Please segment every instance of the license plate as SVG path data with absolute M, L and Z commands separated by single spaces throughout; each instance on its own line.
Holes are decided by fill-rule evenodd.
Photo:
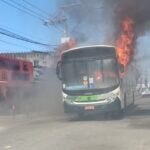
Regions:
M 96 108 L 92 105 L 88 105 L 90 106 L 85 106 L 84 109 L 87 110 L 94 110 Z

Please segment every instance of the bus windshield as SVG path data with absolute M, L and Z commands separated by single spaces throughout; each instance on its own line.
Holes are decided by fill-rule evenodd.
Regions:
M 64 76 L 63 85 L 63 89 L 66 90 L 78 90 L 97 89 L 103 89 L 112 87 L 117 85 L 119 81 L 118 76 L 117 69 L 116 60 L 111 58 L 112 59 L 107 59 L 97 60 L 93 59 L 89 60 L 71 61 L 67 61 L 63 63 L 63 78 Z

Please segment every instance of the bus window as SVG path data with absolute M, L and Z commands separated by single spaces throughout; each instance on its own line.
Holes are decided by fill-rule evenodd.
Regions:
M 10 67 L 11 69 L 15 71 L 19 71 L 20 70 L 20 66 L 18 62 L 11 62 Z
M 29 71 L 28 64 L 24 63 L 23 66 L 23 70 L 25 71 Z
M 88 81 L 87 65 L 87 63 L 82 61 L 78 61 L 80 62 L 71 62 L 67 63 L 69 62 L 63 64 L 63 73 L 62 71 L 64 78 L 64 82 L 66 85 L 66 89 L 74 89 L 72 90 L 78 89 L 87 88 L 87 83 L 84 83 Z
M 8 69 L 9 67 L 9 62 L 6 60 L 0 60 L 0 67 L 4 69 Z
M 2 72 L 2 79 L 3 81 L 7 80 L 7 73 L 6 72 Z
M 7 59 L 1 59 L 0 62 L 0 68 L 14 70 L 15 71 L 19 71 L 20 69 L 20 65 L 18 61 L 15 61 Z

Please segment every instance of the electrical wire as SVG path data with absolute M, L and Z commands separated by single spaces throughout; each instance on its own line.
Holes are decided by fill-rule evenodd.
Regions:
M 41 12 L 41 13 L 46 14 L 49 18 L 49 16 L 53 19 L 48 19 L 51 21 L 55 19 L 53 18 L 57 18 L 53 16 L 44 10 L 38 7 L 30 2 L 29 2 L 26 0 L 22 0 L 22 1 L 30 6 L 35 9 Z M 56 29 L 62 32 L 63 32 L 63 29 L 58 27 L 55 25 L 53 25 L 55 28 Z
M 0 42 L 10 45 L 11 45 L 24 48 L 29 49 L 31 49 L 27 47 L 19 44 L 13 43 L 3 40 L 0 39 Z
M 30 2 L 29 2 L 26 0 L 22 0 L 22 1 L 30 6 L 43 13 L 43 14 L 47 14 L 45 15 L 50 16 L 50 14 L 44 10 L 38 7 Z
M 32 40 L 23 36 L 17 34 L 2 28 L 0 28 L 0 34 L 13 38 L 27 42 L 35 44 L 44 46 L 49 47 L 58 46 L 56 45 L 47 44 Z
M 8 0 L 15 4 L 19 6 L 20 7 L 21 7 L 26 10 L 34 14 L 35 15 L 36 15 L 40 18 L 44 20 L 45 20 L 43 16 L 40 14 L 36 12 L 31 9 L 26 7 L 23 5 L 19 3 L 14 0 Z
M 29 9 L 22 5 L 16 2 L 15 3 L 19 6 L 20 5 L 24 8 L 26 9 L 20 9 L 22 8 L 18 7 L 15 5 L 5 0 L 1 0 L 1 1 L 9 6 L 10 6 L 24 13 L 28 14 L 28 15 L 37 19 L 43 22 L 45 22 L 45 19 L 42 17 L 38 15 L 38 17 L 36 12 L 36 14 L 34 13 L 34 14 L 30 12 L 35 12 L 36 11 L 31 11 L 33 10 Z M 55 25 L 54 24 L 55 29 L 60 32 L 64 31 L 63 30 L 59 28 Z M 25 11 L 28 10 L 32 10 L 29 12 L 30 11 Z M 12 0 L 13 2 L 15 1 L 13 0 Z
M 25 11 L 25 10 L 20 8 L 5 0 L 2 0 L 0 1 L 16 9 L 29 15 L 43 22 L 44 21 L 43 18 L 41 18 L 27 11 Z

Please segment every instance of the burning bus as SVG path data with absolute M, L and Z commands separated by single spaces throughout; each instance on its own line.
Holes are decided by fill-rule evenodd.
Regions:
M 58 77 L 62 82 L 62 86 L 64 111 L 67 113 L 72 112 L 76 112 L 79 116 L 83 116 L 87 112 L 101 112 L 106 113 L 117 114 L 117 116 L 121 115 L 126 108 L 130 105 L 134 103 L 134 95 L 136 83 L 135 77 L 133 71 L 132 73 L 133 68 L 131 67 L 128 68 L 128 74 L 122 78 L 122 73 L 123 75 L 125 70 L 124 66 L 119 63 L 119 60 L 116 52 L 117 52 L 115 47 L 111 46 L 96 45 L 88 46 L 74 48 L 67 51 L 63 52 L 61 56 L 61 60 L 58 62 L 56 72 Z

